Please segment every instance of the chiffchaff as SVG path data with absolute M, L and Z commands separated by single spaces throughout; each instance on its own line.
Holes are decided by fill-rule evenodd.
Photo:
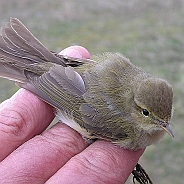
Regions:
M 30 91 L 53 106 L 57 109 L 57 115 L 60 120 L 80 133 L 87 139 L 96 139 L 96 138 L 108 140 L 126 149 L 136 150 L 157 142 L 166 132 L 173 136 L 169 126 L 172 113 L 172 103 L 173 95 L 172 88 L 165 79 L 158 78 L 147 73 L 143 70 L 132 64 L 129 60 L 119 53 L 106 53 L 95 56 L 93 60 L 74 58 L 52 53 L 41 44 L 18 19 L 12 17 L 11 21 L 1 28 L 0 47 L 0 76 L 16 81 L 19 86 Z
M 0 76 L 6 78 L 16 81 L 17 85 L 30 91 L 57 109 L 57 115 L 60 120 L 80 133 L 85 139 L 89 140 L 98 138 L 111 141 L 116 144 L 126 149 L 135 150 L 148 146 L 157 142 L 166 132 L 173 136 L 173 134 L 169 127 L 172 114 L 172 105 L 173 95 L 172 88 L 165 79 L 158 78 L 147 73 L 138 67 L 132 64 L 129 60 L 119 53 L 106 53 L 95 56 L 93 60 L 74 58 L 51 52 L 40 43 L 18 19 L 13 18 L 5 26 L 1 28 L 0 45 Z M 145 171 L 138 163 L 135 170 L 132 172 L 139 183 L 152 183 Z

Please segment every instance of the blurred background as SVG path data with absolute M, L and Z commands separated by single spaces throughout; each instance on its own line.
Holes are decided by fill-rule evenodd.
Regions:
M 131 62 L 141 67 L 148 72 L 157 76 L 165 79 L 173 86 L 174 94 L 174 113 L 171 127 L 175 135 L 174 139 L 167 135 L 155 146 L 148 147 L 140 161 L 152 179 L 154 183 L 166 184 L 170 183 L 179 184 L 184 183 L 184 126 L 184 45 L 184 0 L 167 0 L 163 1 L 157 0 L 131 0 L 127 1 L 117 0 L 95 0 L 91 1 L 87 0 L 31 0 L 10 0 L 6 1 L 0 0 L 0 25 L 2 26 L 9 21 L 10 16 L 19 18 L 34 35 L 49 49 L 58 52 L 67 47 L 74 44 L 81 45 L 88 49 L 91 55 L 104 52 L 119 52 L 123 54 L 131 60 Z M 0 79 L 0 102 L 8 98 L 18 90 L 14 83 L 4 79 Z M 127 184 L 132 183 L 132 175 L 127 182 Z

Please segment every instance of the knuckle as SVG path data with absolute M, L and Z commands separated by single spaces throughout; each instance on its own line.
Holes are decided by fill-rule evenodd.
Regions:
M 27 117 L 28 115 L 28 113 L 26 112 L 22 113 L 22 111 L 26 111 L 23 109 L 22 108 L 20 112 L 20 108 L 18 108 L 19 110 L 15 110 L 8 108 L 9 109 L 5 108 L 3 109 L 2 109 L 0 113 L 0 117 L 1 121 L 0 122 L 0 127 L 2 132 L 5 132 L 10 135 L 14 137 L 20 137 L 18 136 L 23 135 L 26 125 L 26 123 L 25 116 L 22 114 L 26 114 Z

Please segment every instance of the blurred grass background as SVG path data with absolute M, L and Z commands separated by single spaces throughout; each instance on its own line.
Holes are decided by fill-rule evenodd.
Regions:
M 40 41 L 51 50 L 58 52 L 66 47 L 74 44 L 81 45 L 88 49 L 92 55 L 97 53 L 108 52 L 121 52 L 135 64 L 145 69 L 146 71 L 159 77 L 165 78 L 173 86 L 174 92 L 174 114 L 172 120 L 172 129 L 175 135 L 174 139 L 166 135 L 164 139 L 157 145 L 148 147 L 146 151 L 140 160 L 140 162 L 148 172 L 154 183 L 168 184 L 169 183 L 180 184 L 184 182 L 184 142 L 184 125 L 183 121 L 184 117 L 184 0 L 167 0 L 163 1 L 157 0 L 131 0 L 127 1 L 117 0 L 95 0 L 91 1 L 85 0 L 28 0 L 10 0 L 6 1 L 0 0 L 0 26 L 4 25 L 12 17 L 18 17 Z M 13 83 L 4 79 L 0 79 L 0 101 L 7 99 L 19 89 Z M 127 183 L 132 183 L 132 175 Z

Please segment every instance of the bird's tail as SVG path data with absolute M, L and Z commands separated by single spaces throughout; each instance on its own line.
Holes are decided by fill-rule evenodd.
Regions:
M 0 76 L 2 77 L 21 82 L 26 82 L 27 80 L 24 74 L 24 70 L 32 71 L 39 74 L 48 68 L 49 66 L 45 65 L 45 69 L 42 67 L 38 67 L 41 65 L 46 62 L 51 61 L 58 64 L 65 66 L 64 62 L 62 62 L 60 58 L 57 57 L 44 46 L 41 42 L 37 40 L 34 36 L 19 20 L 15 18 L 11 18 L 9 22 L 4 26 L 1 28 L 0 43 Z M 34 69 L 36 71 L 33 71 L 33 67 Z M 37 65 L 37 67 L 34 66 Z

